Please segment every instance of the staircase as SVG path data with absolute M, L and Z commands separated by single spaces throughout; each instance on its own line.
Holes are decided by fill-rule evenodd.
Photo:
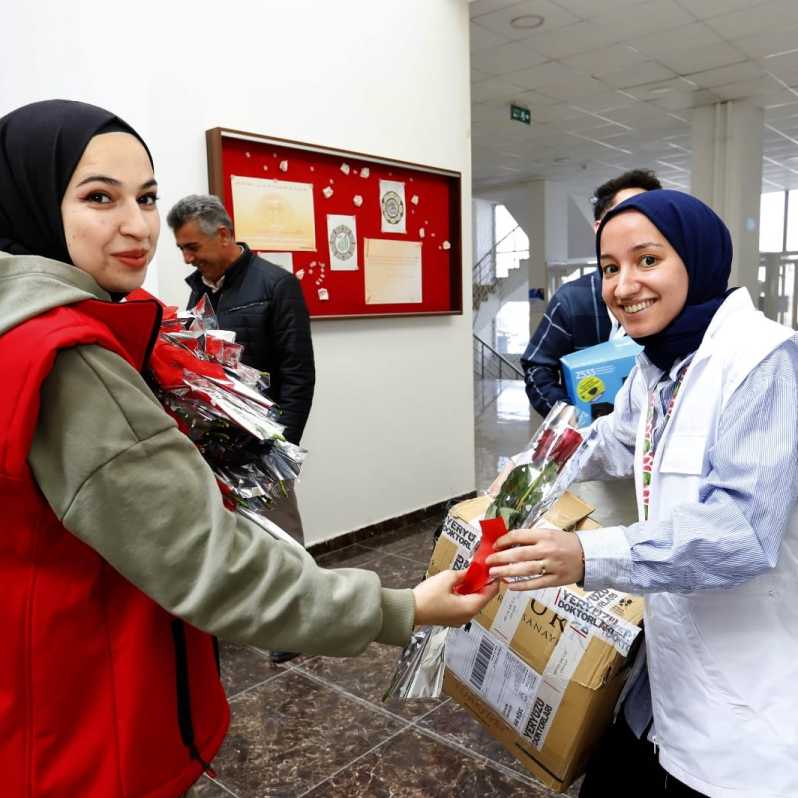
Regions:
M 500 240 L 474 264 L 472 286 L 472 307 L 475 315 L 479 310 L 482 304 L 492 295 L 499 291 L 503 281 L 510 277 L 497 277 L 496 270 L 496 256 L 497 248 L 521 226 L 517 225 Z
M 477 335 L 473 333 L 474 396 L 475 406 L 475 416 L 479 416 L 495 402 L 502 388 L 502 380 L 524 380 L 523 371 L 504 355 L 500 353 Z

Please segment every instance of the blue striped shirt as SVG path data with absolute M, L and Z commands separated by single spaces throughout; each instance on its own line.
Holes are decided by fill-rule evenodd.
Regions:
M 709 467 L 699 486 L 699 501 L 675 506 L 669 518 L 579 534 L 585 553 L 585 588 L 612 587 L 633 593 L 693 591 L 736 587 L 776 565 L 784 531 L 798 494 L 798 334 L 772 352 L 735 391 L 718 422 L 717 437 L 708 453 Z M 595 421 L 590 433 L 598 438 L 597 450 L 580 475 L 581 480 L 632 476 L 636 433 L 642 407 L 636 406 L 631 394 L 631 378 L 617 396 L 614 414 Z M 645 671 L 630 692 L 624 712 L 633 730 L 640 736 L 652 715 Z M 656 391 L 654 441 L 662 435 L 664 414 L 681 362 L 647 387 Z

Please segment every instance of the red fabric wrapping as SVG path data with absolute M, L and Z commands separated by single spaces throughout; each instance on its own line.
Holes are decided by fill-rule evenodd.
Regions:
M 489 568 L 485 562 L 488 556 L 493 553 L 495 542 L 508 531 L 503 518 L 499 518 L 481 520 L 480 524 L 482 532 L 482 538 L 462 582 L 455 588 L 455 592 L 461 595 L 476 593 L 483 589 L 491 580 L 489 576 Z
M 183 371 L 187 370 L 202 376 L 225 380 L 226 375 L 222 366 L 215 362 L 202 360 L 182 348 L 158 338 L 153 349 L 150 360 L 151 369 L 159 385 L 166 390 L 185 386 Z M 177 307 L 166 305 L 143 289 L 136 289 L 126 296 L 128 301 L 156 300 L 163 308 L 162 324 L 177 320 Z
M 201 360 L 189 352 L 177 346 L 165 342 L 159 339 L 156 343 L 151 356 L 150 363 L 153 372 L 160 386 L 165 389 L 177 388 L 185 385 L 184 369 L 199 375 L 225 380 L 226 376 L 223 367 L 215 362 Z

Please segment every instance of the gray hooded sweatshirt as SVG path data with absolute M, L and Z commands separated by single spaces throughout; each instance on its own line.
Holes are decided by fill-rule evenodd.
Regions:
M 198 628 L 223 639 L 273 649 L 339 656 L 360 654 L 372 640 L 402 646 L 412 631 L 414 612 L 412 591 L 383 588 L 376 573 L 353 569 L 327 570 L 318 567 L 306 552 L 275 540 L 255 525 L 225 509 L 214 476 L 196 449 L 162 408 L 140 375 L 116 354 L 92 344 L 62 350 L 42 387 L 40 416 L 28 460 L 36 481 L 56 515 L 67 529 L 106 559 L 117 571 L 165 609 Z M 88 274 L 63 263 L 35 256 L 12 256 L 0 252 L 0 334 L 52 308 L 86 299 L 111 299 Z

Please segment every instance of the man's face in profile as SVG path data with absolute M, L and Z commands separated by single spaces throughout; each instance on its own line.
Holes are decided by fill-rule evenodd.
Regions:
M 195 219 L 191 219 L 182 225 L 175 233 L 176 244 L 181 251 L 185 263 L 197 269 L 205 279 L 214 282 L 218 280 L 224 272 L 230 262 L 230 253 L 229 246 L 233 239 L 229 231 L 220 227 L 215 234 L 210 235 L 206 233 Z

